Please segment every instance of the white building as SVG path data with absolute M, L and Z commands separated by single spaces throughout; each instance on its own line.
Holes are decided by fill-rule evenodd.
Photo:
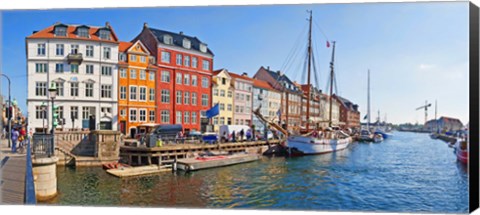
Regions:
M 279 113 L 281 102 L 281 93 L 273 88 L 269 83 L 261 80 L 253 79 L 253 105 L 252 109 L 254 110 L 260 107 L 260 113 L 268 120 L 272 120 L 277 123 L 279 120 Z M 264 124 L 255 116 L 253 116 L 253 123 L 255 126 L 255 130 L 263 132 L 264 128 Z
M 26 38 L 27 64 L 27 75 L 28 89 L 27 93 L 28 119 L 29 126 L 37 131 L 42 130 L 44 123 L 51 130 L 51 101 L 49 97 L 48 89 L 53 82 L 59 90 L 54 101 L 58 109 L 59 121 L 57 129 L 77 129 L 88 128 L 90 115 L 95 117 L 95 129 L 117 130 L 118 116 L 117 104 L 118 62 L 118 39 L 108 22 L 105 27 L 98 27 L 82 25 L 67 25 L 58 23 L 36 32 Z M 49 106 L 42 111 L 42 103 Z

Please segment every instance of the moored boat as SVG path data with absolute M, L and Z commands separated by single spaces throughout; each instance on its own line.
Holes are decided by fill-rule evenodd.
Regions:
M 467 164 L 468 162 L 468 150 L 467 141 L 462 139 L 458 139 L 456 143 L 455 144 L 455 152 L 457 159 L 458 160 L 462 163 Z
M 220 167 L 226 166 L 255 161 L 260 159 L 260 155 L 256 154 L 240 153 L 235 154 L 208 154 L 199 156 L 192 158 L 178 159 L 175 165 L 177 169 L 182 170 L 187 172 L 211 168 Z
M 379 143 L 383 141 L 384 139 L 382 135 L 380 134 L 375 134 L 373 138 L 373 142 L 375 143 Z
M 287 143 L 289 148 L 295 149 L 303 153 L 303 155 L 308 155 L 321 154 L 328 153 L 345 149 L 352 141 L 352 137 L 341 131 L 335 131 L 334 137 L 330 138 L 319 138 L 311 136 L 301 136 L 297 135 L 289 137 Z
M 370 131 L 366 130 L 362 130 L 361 129 L 360 134 L 358 138 L 358 141 L 363 142 L 369 142 L 373 141 L 374 136 Z

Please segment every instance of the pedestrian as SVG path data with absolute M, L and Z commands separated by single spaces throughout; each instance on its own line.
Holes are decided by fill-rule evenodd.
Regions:
M 24 143 L 23 140 L 24 142 L 27 138 L 26 139 L 27 135 L 27 134 L 25 126 L 22 126 L 19 133 L 19 137 L 20 145 L 18 146 L 23 147 Z
M 233 131 L 232 134 L 232 142 L 236 142 L 235 131 Z
M 222 137 L 223 141 L 228 142 L 228 138 L 229 138 L 227 135 L 226 130 L 225 132 L 224 130 L 223 135 Z
M 247 130 L 246 136 L 247 140 L 251 140 L 252 136 L 251 130 Z
M 240 132 L 240 138 L 239 138 L 242 142 L 244 139 L 244 131 L 243 128 Z
M 17 129 L 13 129 L 13 131 L 11 133 L 12 149 L 12 153 L 15 153 L 16 151 L 16 143 L 19 137 L 19 131 L 18 133 Z

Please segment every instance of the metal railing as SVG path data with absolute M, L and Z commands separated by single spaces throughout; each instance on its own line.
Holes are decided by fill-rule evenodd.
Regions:
M 33 140 L 32 151 L 32 155 L 34 155 L 37 157 L 41 157 L 43 156 L 50 157 L 54 155 L 54 142 L 53 135 L 51 134 L 34 134 L 32 138 Z
M 33 173 L 32 158 L 31 146 L 30 142 L 30 138 L 27 138 L 27 140 L 25 140 L 27 149 L 26 160 L 26 164 L 25 185 L 25 189 L 24 200 L 25 204 L 36 204 L 36 195 L 34 181 Z

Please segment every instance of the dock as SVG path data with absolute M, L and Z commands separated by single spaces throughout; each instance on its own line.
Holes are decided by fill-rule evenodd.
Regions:
M 3 204 L 24 205 L 25 201 L 24 202 L 25 195 L 25 187 L 26 165 L 26 155 L 15 155 L 9 154 L 7 155 L 2 153 L 0 156 L 0 168 L 1 174 L 0 183 L 1 191 L 0 198 L 1 196 L 0 203 Z
M 204 158 L 200 157 L 194 158 L 187 158 L 178 160 L 176 165 L 178 169 L 186 171 L 193 171 L 212 168 L 220 167 L 250 162 L 256 161 L 260 159 L 262 155 L 254 154 L 232 154 L 234 155 L 216 156 L 208 157 Z

